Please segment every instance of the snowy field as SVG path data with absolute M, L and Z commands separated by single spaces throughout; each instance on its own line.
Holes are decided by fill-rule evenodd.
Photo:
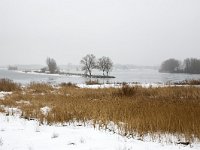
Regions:
M 3 150 L 64 150 L 156 150 L 154 149 L 161 150 L 200 150 L 200 144 L 194 144 L 187 146 L 180 145 L 174 144 L 165 144 L 154 142 L 146 142 L 138 140 L 130 139 L 123 137 L 122 136 L 105 131 L 100 131 L 89 126 L 83 127 L 85 126 L 69 125 L 63 126 L 55 125 L 51 126 L 45 125 L 40 125 L 37 121 L 33 120 L 29 121 L 18 117 L 19 116 L 7 116 L 3 114 L 0 114 L 0 149 Z

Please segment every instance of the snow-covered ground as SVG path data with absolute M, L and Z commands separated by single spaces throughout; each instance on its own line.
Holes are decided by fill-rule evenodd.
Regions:
M 95 88 L 93 89 L 100 88 L 118 88 L 122 86 L 119 84 L 96 84 L 92 85 L 82 84 L 77 84 L 78 87 L 83 88 Z
M 83 127 L 85 126 L 78 126 L 74 124 L 64 126 L 58 125 L 54 125 L 50 126 L 46 125 L 40 125 L 37 121 L 33 120 L 29 121 L 18 117 L 19 116 L 7 116 L 4 114 L 0 114 L 0 150 L 170 150 L 200 150 L 200 144 L 194 144 L 187 146 L 172 144 L 164 144 L 156 142 L 146 142 L 139 140 L 129 139 L 125 137 L 120 136 L 120 135 L 105 131 L 100 131 L 89 126 Z
M 95 88 L 93 89 L 100 88 L 121 88 L 122 86 L 122 84 L 96 84 L 92 85 L 82 84 L 77 84 L 78 87 L 83 88 Z M 165 87 L 170 85 L 160 84 L 153 83 L 143 84 L 138 84 L 140 83 L 136 84 L 129 83 L 129 84 L 126 85 L 133 86 L 140 86 L 145 88 L 154 87 Z
M 127 85 L 132 86 L 139 86 L 144 88 L 148 88 L 152 87 L 150 88 L 165 87 L 176 87 L 174 86 L 178 87 L 182 87 L 185 86 L 183 87 L 192 86 L 190 85 L 175 85 L 171 84 L 171 85 L 159 83 L 140 83 L 136 84 L 132 83 L 127 83 Z M 100 88 L 121 88 L 122 86 L 122 84 L 114 83 L 110 84 L 96 84 L 92 85 L 82 84 L 77 84 L 78 87 L 83 88 L 91 88 L 95 89 Z M 200 85 L 191 85 L 195 87 L 200 87 Z

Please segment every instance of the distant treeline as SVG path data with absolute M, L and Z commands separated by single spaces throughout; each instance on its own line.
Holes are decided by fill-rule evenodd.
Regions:
M 10 66 L 9 64 L 8 69 L 9 70 L 18 70 L 18 67 L 16 66 Z
M 200 59 L 194 58 L 188 58 L 183 61 L 184 62 L 175 59 L 173 58 L 166 60 L 162 63 L 160 67 L 159 72 L 170 73 L 185 73 L 196 74 L 200 74 Z

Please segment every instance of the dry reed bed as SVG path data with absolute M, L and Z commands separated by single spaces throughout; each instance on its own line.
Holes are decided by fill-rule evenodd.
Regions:
M 2 101 L 0 101 L 0 105 L 20 108 L 22 111 L 22 117 L 27 118 L 36 118 L 43 122 L 45 121 L 50 124 L 57 123 L 62 123 L 76 120 L 83 122 L 92 121 L 94 125 L 99 125 L 103 128 L 107 129 L 110 122 L 116 123 L 119 133 L 126 136 L 134 136 L 134 134 L 144 135 L 149 133 L 152 134 L 165 134 L 184 135 L 185 139 L 193 141 L 194 137 L 200 139 L 200 88 L 191 86 L 185 87 L 175 87 L 153 88 L 131 87 L 125 85 L 119 89 L 112 88 L 100 89 L 82 89 L 75 86 L 64 84 L 59 88 L 54 88 L 46 84 L 41 84 L 31 83 L 29 86 L 21 91 L 15 91 L 12 95 L 8 96 Z M 51 107 L 51 111 L 46 115 L 42 114 L 40 109 L 45 106 Z M 30 102 L 30 104 L 24 103 L 17 103 L 22 100 Z
M 0 79 L 0 91 L 7 91 L 8 92 L 12 91 L 21 90 L 21 88 L 19 84 L 15 83 L 11 80 L 7 79 Z

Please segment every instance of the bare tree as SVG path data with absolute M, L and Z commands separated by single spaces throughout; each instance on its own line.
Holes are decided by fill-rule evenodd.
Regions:
M 102 71 L 103 71 L 103 75 L 105 75 L 104 72 L 106 72 L 108 77 L 108 74 L 112 69 L 113 65 L 113 64 L 110 58 L 108 57 L 103 56 L 101 59 L 100 57 L 97 64 L 97 68 Z
M 104 73 L 106 70 L 106 63 L 107 57 L 103 56 L 103 57 L 98 59 L 97 66 L 98 69 L 102 71 L 103 71 L 103 77 L 105 74 Z
M 46 61 L 48 68 L 48 69 L 50 73 L 54 73 L 58 72 L 58 68 L 56 62 L 53 58 L 49 58 L 49 56 L 46 60 Z
M 113 63 L 112 60 L 108 57 L 106 57 L 105 64 L 105 70 L 107 74 L 107 77 L 110 71 L 111 71 L 113 67 Z
M 83 66 L 82 65 L 82 70 L 86 72 L 84 73 L 87 74 L 89 73 L 90 78 L 92 75 L 92 69 L 95 69 L 96 67 L 96 58 L 93 54 L 89 54 L 85 56 L 85 58 L 84 56 L 80 62 Z

